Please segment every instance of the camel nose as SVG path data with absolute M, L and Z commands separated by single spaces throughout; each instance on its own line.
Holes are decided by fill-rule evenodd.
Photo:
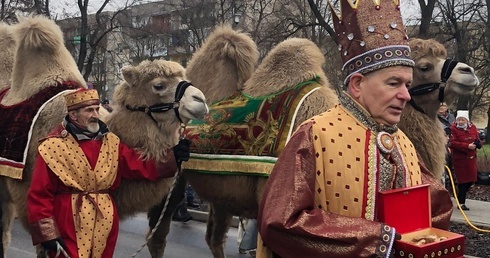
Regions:
M 474 72 L 474 68 L 468 65 L 464 64 L 461 65 L 457 68 L 459 72 L 469 74 L 473 74 Z

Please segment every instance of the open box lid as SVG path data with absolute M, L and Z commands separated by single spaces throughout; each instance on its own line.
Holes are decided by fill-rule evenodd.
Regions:
M 394 227 L 398 233 L 402 234 L 431 227 L 430 193 L 428 184 L 385 191 L 378 193 L 378 199 L 379 203 L 378 212 L 378 220 L 388 225 Z

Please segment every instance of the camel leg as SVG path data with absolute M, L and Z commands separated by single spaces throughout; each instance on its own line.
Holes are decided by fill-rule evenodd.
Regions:
M 0 257 L 4 257 L 5 253 L 8 248 L 10 244 L 11 236 L 11 232 L 13 224 L 15 217 L 15 212 L 13 203 L 2 201 L 1 205 L 1 215 L 2 213 L 1 219 L 2 235 L 1 233 L 2 247 L 1 246 L 2 253 L 1 251 L 2 256 L 0 256 Z
M 187 181 L 185 177 L 179 176 L 171 195 L 168 205 L 161 222 L 158 227 L 154 233 L 152 238 L 148 242 L 148 247 L 152 258 L 161 258 L 164 254 L 164 250 L 166 246 L 166 237 L 169 233 L 172 216 L 178 205 L 182 200 L 184 198 Z M 149 220 L 149 225 L 150 229 L 147 235 L 148 236 L 157 223 L 164 206 L 167 197 L 165 197 L 159 205 L 155 206 L 149 210 L 148 214 Z
M 224 250 L 226 239 L 226 234 L 231 224 L 232 218 L 232 214 L 228 212 L 224 206 L 212 204 L 211 206 L 206 235 L 206 240 L 210 248 L 214 258 L 225 258 L 226 256 Z

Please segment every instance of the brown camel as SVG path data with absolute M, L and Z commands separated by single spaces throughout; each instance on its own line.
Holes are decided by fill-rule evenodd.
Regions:
M 31 18 L 19 17 L 19 23 L 11 26 L 3 24 L 0 36 L 3 41 L 8 40 L 12 45 L 2 51 L 2 66 L 11 67 L 11 73 L 10 78 L 3 78 L 11 86 L 1 100 L 2 106 L 1 110 L 12 115 L 16 106 L 20 104 L 29 103 L 39 99 L 41 106 L 34 110 L 35 116 L 28 122 L 31 126 L 30 131 L 20 137 L 26 141 L 10 142 L 6 142 L 8 128 L 26 128 L 25 124 L 17 120 L 6 121 L 2 123 L 5 127 L 0 136 L 2 153 L 2 157 L 7 156 L 6 152 L 12 148 L 6 146 L 23 145 L 28 149 L 20 159 L 21 168 L 12 169 L 9 165 L 0 166 L 0 196 L 2 211 L 2 239 L 4 251 L 8 247 L 10 240 L 10 233 L 15 213 L 18 216 L 24 227 L 28 228 L 26 208 L 26 196 L 37 151 L 38 140 L 49 132 L 64 116 L 66 111 L 64 99 L 60 94 L 74 88 L 85 87 L 85 82 L 68 50 L 64 46 L 62 32 L 54 22 L 44 17 L 39 16 Z M 53 97 L 46 101 L 39 95 L 48 95 Z M 5 158 L 5 163 L 13 159 Z M 16 121 L 22 123 L 16 125 Z M 6 117 L 2 115 L 2 120 Z
M 15 42 L 15 50 L 10 87 L 1 100 L 1 110 L 11 114 L 11 108 L 31 103 L 47 91 L 54 97 L 40 100 L 40 106 L 31 105 L 34 109 L 35 118 L 31 121 L 32 129 L 25 135 L 17 135 L 18 139 L 26 139 L 24 160 L 18 161 L 2 157 L 0 171 L 0 194 L 2 217 L 3 251 L 8 247 L 14 215 L 17 214 L 24 227 L 28 230 L 26 207 L 26 194 L 30 183 L 39 140 L 60 122 L 66 114 L 66 106 L 64 98 L 65 88 L 74 89 L 86 86 L 73 58 L 65 47 L 61 30 L 53 21 L 41 16 L 33 16 L 26 18 L 19 17 L 19 23 L 0 31 L 0 39 L 5 39 L 11 34 Z M 127 107 L 135 107 L 156 106 L 157 110 L 161 103 L 174 103 L 178 81 L 184 77 L 184 70 L 180 65 L 165 61 L 143 62 L 140 66 L 124 68 L 123 72 L 126 82 L 119 86 L 115 98 L 120 105 L 111 115 L 110 123 L 127 143 L 141 151 L 143 157 L 161 159 L 167 149 L 176 144 L 181 126 L 192 119 L 201 119 L 208 111 L 204 96 L 201 91 L 192 86 L 188 87 L 179 94 L 180 101 L 174 104 L 175 108 L 166 113 L 151 113 L 153 119 L 149 119 L 147 113 L 128 111 Z M 125 188 L 127 192 L 117 196 L 117 201 L 123 217 L 148 208 L 150 197 L 157 192 L 162 195 L 157 197 L 160 201 L 169 189 L 155 183 L 163 189 L 145 192 L 143 197 L 138 197 L 139 190 L 130 191 L 137 187 L 145 191 L 152 188 L 142 182 L 137 186 Z M 0 135 L 0 148 L 3 156 L 13 143 L 5 141 L 8 137 L 3 130 Z M 6 161 L 17 164 L 24 164 L 24 168 L 5 166 Z M 16 126 L 12 119 L 4 123 L 7 129 Z M 44 252 L 38 247 L 38 257 L 44 257 Z M 132 141 L 137 134 L 139 141 Z M 127 130 L 132 128 L 136 131 Z
M 463 63 L 457 63 L 452 70 L 443 68 L 445 63 L 450 67 L 450 61 L 446 62 L 447 54 L 445 47 L 433 39 L 426 40 L 414 38 L 410 40 L 410 46 L 412 51 L 411 55 L 415 62 L 415 66 L 413 72 L 413 82 L 410 91 L 412 98 L 411 105 L 407 105 L 402 114 L 401 120 L 398 125 L 411 140 L 426 166 L 437 178 L 441 178 L 444 171 L 446 148 L 446 141 L 445 134 L 437 118 L 437 111 L 441 102 L 446 102 L 449 106 L 455 101 L 458 96 L 471 93 L 479 82 L 473 68 Z M 447 78 L 444 83 L 440 83 L 443 77 Z
M 228 25 L 217 28 L 209 37 L 199 51 L 195 53 L 186 70 L 187 77 L 207 96 L 209 103 L 233 96 L 240 92 L 253 98 L 258 98 L 293 89 L 299 84 L 314 79 L 318 89 L 304 96 L 298 107 L 293 121 L 290 116 L 291 131 L 307 118 L 327 110 L 337 102 L 337 96 L 330 86 L 322 69 L 325 59 L 320 49 L 312 42 L 306 39 L 295 38 L 286 40 L 280 43 L 267 55 L 259 66 L 254 70 L 258 57 L 258 52 L 254 43 L 248 35 L 232 30 Z M 238 215 L 250 218 L 256 218 L 258 204 L 267 176 L 261 175 L 238 174 L 230 175 L 202 174 L 192 170 L 185 170 L 184 175 L 189 181 L 198 195 L 210 203 L 210 213 L 207 227 L 206 240 L 212 251 L 214 257 L 225 257 L 223 249 L 225 235 L 229 227 L 233 215 Z M 261 136 L 257 136 L 257 143 L 247 146 L 248 151 L 247 155 L 253 155 L 262 148 L 256 145 L 261 141 Z M 264 130 L 262 136 L 266 136 L 265 140 L 275 137 L 274 130 Z M 280 145 L 278 150 L 272 155 L 276 157 L 282 147 Z M 194 139 L 197 146 L 202 145 Z M 259 125 L 265 121 L 256 121 Z M 184 168 L 189 167 L 184 163 Z M 284 142 L 278 144 L 283 146 Z M 190 138 L 192 133 L 190 129 Z

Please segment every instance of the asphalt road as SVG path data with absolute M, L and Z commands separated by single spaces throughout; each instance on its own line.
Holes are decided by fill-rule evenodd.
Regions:
M 170 233 L 167 238 L 168 242 L 165 252 L 165 258 L 208 258 L 212 257 L 211 253 L 204 239 L 206 227 L 205 223 L 194 221 L 190 221 L 185 223 L 177 222 L 172 222 Z M 119 238 L 114 257 L 129 258 L 137 251 L 144 242 L 144 238 L 147 228 L 146 216 L 142 214 L 132 219 L 121 222 Z M 15 222 L 12 234 L 12 239 L 11 244 L 5 255 L 9 258 L 23 258 L 36 257 L 34 249 L 30 237 L 17 220 Z M 236 238 L 237 234 L 236 228 L 231 228 L 228 234 L 226 246 L 226 253 L 228 258 L 250 258 L 249 254 L 239 254 Z M 148 250 L 146 247 L 135 257 L 140 258 L 146 258 L 150 257 Z

